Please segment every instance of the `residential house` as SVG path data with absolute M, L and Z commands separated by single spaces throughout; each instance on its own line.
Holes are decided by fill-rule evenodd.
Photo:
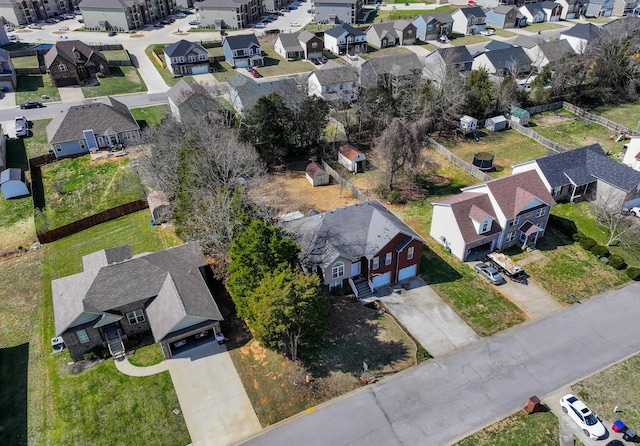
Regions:
M 81 0 L 75 9 L 80 9 L 84 20 L 85 28 L 91 30 L 111 30 L 125 32 L 141 29 L 166 18 L 170 15 L 177 13 L 178 9 L 175 2 L 168 0 L 130 0 L 126 1 L 118 0 Z
M 461 8 L 451 14 L 454 21 L 453 26 L 453 31 L 466 35 L 474 35 L 485 29 L 486 16 L 482 8 L 478 6 Z
M 629 201 L 640 197 L 640 172 L 633 169 L 608 157 L 598 143 L 576 149 L 550 155 L 513 166 L 513 172 L 516 173 L 533 170 L 537 171 L 544 183 L 547 189 L 557 201 L 573 201 L 579 198 L 622 205 Z
M 79 153 L 88 153 L 93 149 L 110 148 L 120 144 L 136 144 L 140 139 L 140 129 L 138 123 L 133 117 L 127 106 L 109 96 L 108 99 L 109 105 L 98 101 L 70 107 L 54 116 L 53 120 L 46 126 L 47 139 L 57 157 L 61 157 Z
M 325 170 L 316 162 L 312 162 L 308 164 L 305 170 L 306 177 L 310 184 L 315 187 L 329 184 L 329 176 Z
M 466 46 L 450 46 L 452 47 L 439 48 L 427 55 L 425 59 L 425 65 L 424 74 L 430 79 L 440 83 L 448 76 L 450 72 L 458 72 L 464 75 L 471 72 L 473 62 L 473 58 L 468 50 Z
M 238 68 L 258 66 L 262 66 L 264 62 L 262 54 L 262 49 L 254 33 L 237 35 L 226 36 L 223 41 L 223 50 L 225 57 L 225 61 L 233 67 Z
M 97 73 L 101 73 L 105 76 L 110 76 L 110 70 L 107 59 L 101 52 L 78 40 L 67 40 L 57 42 L 45 55 L 44 60 L 46 68 L 49 73 L 54 84 L 58 87 L 74 85 L 83 85 L 92 82 Z
M 496 40 L 492 40 L 487 44 L 485 45 L 483 50 L 478 52 L 479 53 L 474 54 L 474 57 L 479 54 L 486 51 L 493 51 L 505 49 L 515 47 L 509 43 L 502 41 Z
M 543 39 L 533 38 L 528 36 L 522 35 L 517 35 L 514 39 L 510 41 L 513 46 L 517 46 L 522 48 L 532 61 L 532 64 L 535 65 L 537 55 L 538 47 L 537 49 L 538 43 Z
M 350 144 L 345 144 L 340 146 L 338 152 L 338 162 L 347 168 L 350 172 L 357 173 L 363 173 L 366 160 L 366 156 Z
M 427 13 L 418 15 L 412 22 L 416 28 L 416 34 L 417 38 L 423 41 L 430 40 L 436 40 L 443 36 L 450 38 L 453 31 L 453 17 L 448 13 L 435 12 L 433 13 Z
M 166 67 L 171 72 L 174 77 L 179 76 L 191 75 L 208 73 L 210 68 L 209 63 L 209 54 L 205 48 L 199 44 L 182 39 L 172 44 L 167 46 L 163 49 L 165 57 Z
M 30 194 L 25 181 L 24 172 L 19 168 L 8 168 L 0 172 L 0 189 L 5 199 L 17 198 L 25 196 Z
M 475 70 L 484 69 L 490 74 L 500 77 L 513 76 L 518 77 L 522 74 L 531 72 L 531 60 L 522 48 L 511 46 L 511 47 L 502 49 L 487 51 L 474 57 L 472 68 Z
M 249 27 L 251 23 L 258 21 L 262 13 L 262 4 L 261 0 L 205 0 L 192 3 L 198 8 L 198 12 L 200 19 L 200 27 L 206 28 L 223 29 L 240 29 Z
M 180 122 L 188 122 L 196 119 L 218 109 L 218 104 L 215 98 L 203 86 L 192 79 L 182 79 L 167 92 L 168 101 L 172 115 Z
M 9 51 L 0 48 L 0 88 L 4 89 L 4 91 L 15 91 L 17 84 L 17 78 L 15 69 L 11 59 L 11 55 Z
M 362 31 L 347 24 L 342 24 L 325 31 L 324 37 L 325 48 L 334 54 L 339 55 L 350 54 L 348 55 L 363 54 L 367 52 L 367 35 Z
M 367 43 L 378 48 L 394 47 L 398 45 L 402 46 L 414 44 L 416 37 L 416 27 L 412 22 L 405 20 L 398 20 L 391 22 L 384 22 L 375 24 L 369 27 L 365 31 L 367 38 Z
M 544 236 L 551 207 L 556 203 L 536 171 L 531 171 L 511 175 L 477 185 L 463 188 L 462 193 L 433 203 L 433 212 L 430 235 L 458 258 L 463 261 L 483 260 L 488 253 L 517 245 L 522 247 L 535 246 L 538 239 Z
M 351 24 L 355 24 L 362 15 L 364 0 L 312 0 L 311 5 L 314 15 L 314 21 L 317 23 L 333 23 L 337 24 L 342 23 Z
M 614 16 L 621 17 L 635 14 L 637 15 L 640 11 L 640 0 L 615 0 L 612 15 Z
M 360 67 L 360 83 L 362 87 L 372 87 L 380 83 L 387 86 L 399 86 L 407 83 L 414 86 L 420 78 L 425 67 L 417 55 L 412 54 L 398 54 L 386 56 L 374 57 L 364 62 Z
M 274 46 L 275 51 L 282 57 L 287 60 L 295 60 L 321 58 L 324 47 L 324 43 L 323 39 L 308 31 L 302 31 L 294 33 L 280 33 L 276 39 Z
M 400 219 L 375 199 L 350 206 L 323 213 L 311 215 L 284 223 L 285 229 L 301 246 L 300 261 L 305 272 L 318 274 L 324 285 L 331 289 L 337 287 L 350 288 L 360 298 L 370 295 L 375 288 L 393 283 L 416 276 L 420 273 L 421 252 L 424 240 Z
M 489 25 L 504 29 L 511 28 L 519 28 L 527 25 L 527 17 L 520 12 L 516 6 L 510 5 L 501 5 L 486 11 L 486 24 Z
M 561 20 L 575 19 L 579 18 L 585 14 L 587 6 L 588 6 L 589 0 L 556 0 L 556 3 L 559 3 L 563 8 L 561 15 Z
M 589 42 L 594 41 L 602 36 L 604 32 L 601 28 L 591 23 L 579 23 L 562 32 L 559 38 L 567 40 L 576 53 L 581 54 L 584 52 Z
M 555 22 L 560 21 L 562 15 L 562 11 L 563 7 L 560 3 L 549 1 L 545 1 L 538 4 L 544 10 L 547 22 Z
M 255 79 L 241 74 L 237 74 L 228 81 L 230 102 L 237 112 L 242 114 L 254 107 L 257 102 L 261 97 L 276 93 L 287 102 L 292 93 L 297 91 L 297 85 L 295 80 L 291 78 L 281 78 L 257 83 Z
M 530 24 L 541 23 L 546 20 L 546 13 L 542 7 L 540 3 L 530 3 L 519 6 L 519 10 L 523 16 L 527 18 L 527 22 Z
M 628 166 L 637 171 L 640 171 L 640 137 L 632 137 L 628 144 L 624 144 L 625 151 L 622 163 Z
M 16 25 L 26 25 L 32 23 L 36 23 L 51 17 L 56 17 L 63 13 L 69 13 L 78 8 L 79 0 L 62 0 L 55 2 L 50 2 L 47 0 L 32 0 L 28 1 L 14 0 L 0 0 L 0 16 L 4 18 L 4 22 Z
M 547 65 L 551 65 L 551 69 L 558 62 L 563 60 L 569 55 L 575 54 L 573 49 L 568 41 L 563 39 L 555 39 L 557 40 L 545 41 L 540 41 L 531 54 L 532 64 L 538 69 L 540 69 Z
M 612 17 L 614 9 L 616 0 L 589 0 L 585 14 L 585 16 L 590 17 Z
M 350 66 L 339 66 L 332 68 L 323 68 L 312 72 L 308 78 L 308 95 L 322 98 L 333 104 L 348 103 L 357 101 L 359 88 L 358 83 L 358 75 L 355 69 Z
M 160 344 L 165 358 L 170 358 L 176 353 L 208 340 L 213 340 L 220 331 L 220 322 L 223 318 L 206 282 L 207 264 L 198 243 L 190 243 L 156 252 L 133 255 L 130 245 L 102 250 L 82 257 L 82 272 L 51 281 L 56 336 L 62 337 L 73 361 L 83 360 L 83 355 L 97 348 L 107 349 L 116 359 L 124 356 L 124 341 L 151 332 L 155 342 Z
M 10 44 L 11 42 L 7 33 L 6 29 L 3 25 L 1 28 L 0 26 L 0 47 L 3 47 Z M 15 31 L 11 34 L 15 35 Z

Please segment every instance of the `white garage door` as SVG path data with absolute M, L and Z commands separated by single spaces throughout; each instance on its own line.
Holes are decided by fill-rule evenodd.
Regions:
M 209 72 L 209 67 L 207 66 L 201 66 L 199 67 L 195 67 L 192 69 L 192 73 L 195 74 L 204 74 Z
M 411 277 L 415 276 L 416 274 L 416 266 L 415 264 L 408 267 L 400 269 L 398 276 L 398 281 Z
M 390 283 L 391 276 L 391 272 L 387 272 L 379 276 L 374 277 L 372 281 L 373 288 L 376 288 Z

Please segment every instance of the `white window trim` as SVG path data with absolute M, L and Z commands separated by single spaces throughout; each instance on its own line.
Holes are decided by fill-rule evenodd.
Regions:
M 536 217 L 539 218 L 545 215 L 546 213 L 546 208 L 541 208 L 540 210 L 539 208 L 536 214 Z
M 339 261 L 335 263 L 334 263 L 332 267 L 332 278 L 335 279 L 342 277 L 344 277 L 344 269 L 345 265 L 343 261 Z
M 488 231 L 490 229 L 491 225 L 491 220 L 485 220 L 480 227 L 479 232 L 479 233 L 483 233 Z
M 412 260 L 414 256 L 414 247 L 409 247 L 407 251 L 407 260 Z
M 514 240 L 516 237 L 515 238 L 516 234 L 517 231 L 513 231 L 506 234 L 505 242 L 510 242 Z
M 128 320 L 130 325 L 134 325 L 145 322 L 146 320 L 143 309 L 137 309 L 133 311 L 126 314 Z
M 83 344 L 88 343 L 90 340 L 88 335 L 85 329 L 82 329 L 77 331 L 76 330 L 76 334 L 80 343 Z
M 391 265 L 393 258 L 393 253 L 391 252 L 385 254 L 384 265 L 387 266 Z
M 372 265 L 372 270 L 375 270 L 379 268 L 380 264 L 380 260 L 379 256 L 377 256 L 373 258 Z

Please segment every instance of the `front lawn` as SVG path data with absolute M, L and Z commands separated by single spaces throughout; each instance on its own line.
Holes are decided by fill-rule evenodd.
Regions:
M 281 58 L 281 56 L 275 52 L 274 46 L 274 42 L 270 41 L 261 41 L 260 44 L 264 53 L 266 53 L 264 57 L 264 66 L 257 68 L 261 75 L 265 77 L 276 76 L 282 76 L 300 73 L 310 72 L 315 70 L 316 66 L 310 62 L 305 60 L 295 61 L 287 61 Z
M 146 92 L 147 89 L 137 69 L 131 66 L 124 66 L 120 67 L 110 67 L 111 76 L 99 79 L 100 85 L 81 88 L 86 99 L 90 98 L 130 93 Z
M 457 443 L 458 446 L 509 446 L 525 444 L 546 445 L 550 445 L 557 444 L 559 436 L 559 429 L 558 418 L 551 412 L 540 412 L 529 415 L 525 414 L 522 410 L 472 435 Z
M 406 48 L 401 46 L 390 47 L 381 49 L 370 46 L 368 46 L 368 50 L 366 54 L 359 55 L 364 59 L 367 59 L 386 56 L 404 54 L 411 54 L 412 52 Z
M 30 121 L 30 137 L 21 139 L 25 148 L 27 158 L 32 158 L 41 155 L 47 154 L 51 146 L 48 142 L 46 131 L 46 127 L 51 121 L 51 119 L 41 119 L 39 120 Z
M 88 155 L 79 158 L 65 159 L 42 167 L 42 174 L 45 197 L 45 221 L 36 221 L 38 232 L 59 227 L 116 206 L 143 198 L 145 194 L 138 177 L 131 167 L 127 157 L 116 157 L 91 161 L 90 156 Z
M 495 33 L 497 36 L 507 38 L 514 37 L 516 34 L 510 31 L 496 27 L 492 29 L 494 29 Z
M 47 96 L 50 98 L 46 101 L 60 101 L 60 96 L 57 87 L 54 86 L 49 75 L 21 75 L 17 76 L 16 103 L 19 104 L 32 100 L 37 101 L 43 101 L 42 96 Z
M 153 127 L 159 125 L 162 121 L 169 113 L 169 107 L 166 105 L 158 105 L 152 106 L 131 109 L 132 114 L 142 129 L 146 127 Z
M 458 33 L 453 33 L 450 39 L 450 43 L 456 46 L 466 46 L 471 45 L 488 42 L 492 39 L 481 35 L 465 35 Z
M 106 50 L 102 51 L 102 53 L 108 61 L 109 60 L 130 60 L 128 53 L 124 50 Z
M 539 22 L 541 23 L 529 24 L 525 28 L 521 28 L 522 30 L 534 33 L 551 30 L 564 28 L 563 26 L 554 23 L 546 22 Z

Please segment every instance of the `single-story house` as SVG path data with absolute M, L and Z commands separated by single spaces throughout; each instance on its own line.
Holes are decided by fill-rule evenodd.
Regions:
M 50 75 L 54 85 L 58 87 L 74 85 L 83 85 L 91 82 L 98 72 L 105 76 L 110 76 L 110 70 L 108 61 L 104 55 L 99 51 L 79 40 L 65 40 L 56 42 L 52 48 L 45 54 L 44 60 L 47 71 Z
M 16 198 L 22 197 L 30 194 L 29 190 L 26 184 L 23 171 L 19 168 L 8 168 L 0 172 L 0 189 L 5 199 Z
M 516 245 L 523 247 L 534 246 L 539 238 L 543 236 L 552 206 L 556 203 L 537 172 L 531 171 L 511 175 L 477 185 L 463 188 L 462 193 L 433 203 L 433 214 L 430 232 L 431 236 L 462 261 L 483 260 L 487 253 Z
M 417 15 L 412 22 L 416 28 L 417 38 L 423 41 L 430 40 L 436 40 L 442 36 L 449 38 L 452 36 L 454 19 L 451 14 L 443 12 L 435 12 Z
M 170 202 L 166 194 L 163 192 L 155 190 L 150 192 L 147 196 L 147 200 L 152 219 L 153 225 L 159 225 L 168 222 L 171 217 L 171 207 Z
M 92 149 L 110 148 L 118 144 L 124 144 L 137 143 L 140 139 L 140 128 L 127 106 L 111 97 L 108 97 L 109 105 L 101 102 L 94 102 L 76 106 L 71 106 L 54 117 L 52 121 L 47 125 L 46 130 L 48 141 L 57 157 L 81 153 L 88 153 Z
M 422 75 L 425 67 L 419 57 L 415 54 L 398 54 L 371 58 L 363 63 L 359 69 L 360 83 L 363 88 L 375 86 L 381 83 L 386 86 L 405 83 L 415 84 Z
M 226 62 L 234 68 L 260 66 L 264 65 L 264 60 L 262 54 L 262 49 L 257 39 L 256 34 L 229 35 L 224 38 L 223 45 L 223 50 Z
M 207 51 L 202 45 L 182 39 L 170 45 L 166 46 L 163 50 L 165 57 L 166 66 L 169 71 L 174 77 L 179 76 L 202 74 L 209 72 L 209 55 Z
M 325 170 L 316 162 L 312 162 L 308 164 L 305 170 L 307 180 L 309 181 L 311 185 L 315 187 L 329 184 L 329 176 Z
M 565 152 L 552 154 L 513 166 L 513 172 L 517 173 L 532 170 L 537 171 L 548 190 L 556 200 L 574 201 L 578 198 L 618 204 L 622 207 L 624 203 L 640 197 L 640 172 L 609 158 L 598 143 Z
M 425 65 L 424 72 L 426 77 L 439 83 L 446 79 L 449 74 L 457 72 L 463 74 L 472 71 L 473 58 L 466 46 L 450 46 L 452 47 L 438 48 L 425 57 Z
M 524 126 L 528 125 L 530 117 L 530 113 L 526 110 L 518 107 L 512 106 L 509 111 L 510 119 L 512 121 Z
M 219 323 L 223 319 L 206 281 L 206 262 L 198 243 L 190 243 L 153 253 L 142 253 L 134 256 L 130 245 L 106 249 L 82 256 L 82 272 L 51 281 L 56 336 L 62 337 L 73 361 L 83 360 L 83 355 L 99 348 L 107 349 L 115 358 L 120 358 L 125 354 L 124 341 L 150 331 L 156 343 L 160 343 L 165 358 L 170 358 L 176 353 L 207 340 L 213 340 L 220 329 Z
M 339 147 L 338 158 L 339 163 L 346 167 L 350 171 L 354 173 L 363 173 L 366 160 L 365 155 L 350 144 L 345 144 Z
M 287 60 L 295 60 L 321 58 L 324 47 L 324 43 L 323 39 L 308 31 L 302 31 L 294 33 L 280 33 L 277 38 L 274 44 L 275 51 L 282 57 Z
M 285 230 L 301 246 L 300 261 L 305 271 L 318 274 L 324 284 L 330 289 L 337 287 L 349 288 L 360 298 L 370 295 L 375 288 L 397 282 L 418 275 L 420 271 L 421 252 L 424 241 L 419 235 L 378 201 L 372 200 L 327 212 L 311 215 L 284 223 Z
M 485 128 L 491 131 L 498 131 L 506 129 L 508 124 L 508 120 L 502 115 L 489 118 L 485 121 Z
M 324 99 L 332 104 L 341 103 L 348 103 L 357 101 L 359 92 L 358 79 L 358 75 L 355 69 L 350 66 L 338 66 L 333 68 L 324 68 L 313 71 L 308 78 L 308 94 L 311 96 L 316 96 Z
M 512 75 L 518 76 L 523 73 L 529 73 L 531 70 L 531 60 L 524 50 L 520 47 L 510 46 L 510 47 L 494 50 L 486 51 L 474 57 L 474 61 L 472 66 L 474 70 L 485 69 L 491 74 L 501 77 Z
M 178 83 L 171 87 L 167 93 L 170 109 L 173 116 L 180 122 L 188 121 L 202 116 L 212 111 L 217 110 L 218 105 L 216 100 L 205 87 L 200 84 L 193 79 L 185 78 L 187 79 L 181 79 Z
M 500 5 L 486 11 L 486 24 L 489 25 L 504 29 L 509 28 L 519 28 L 527 25 L 527 18 L 520 12 L 516 6 L 512 5 Z
M 628 166 L 635 170 L 640 171 L 640 137 L 634 137 L 626 144 L 624 144 L 625 151 L 622 163 Z

